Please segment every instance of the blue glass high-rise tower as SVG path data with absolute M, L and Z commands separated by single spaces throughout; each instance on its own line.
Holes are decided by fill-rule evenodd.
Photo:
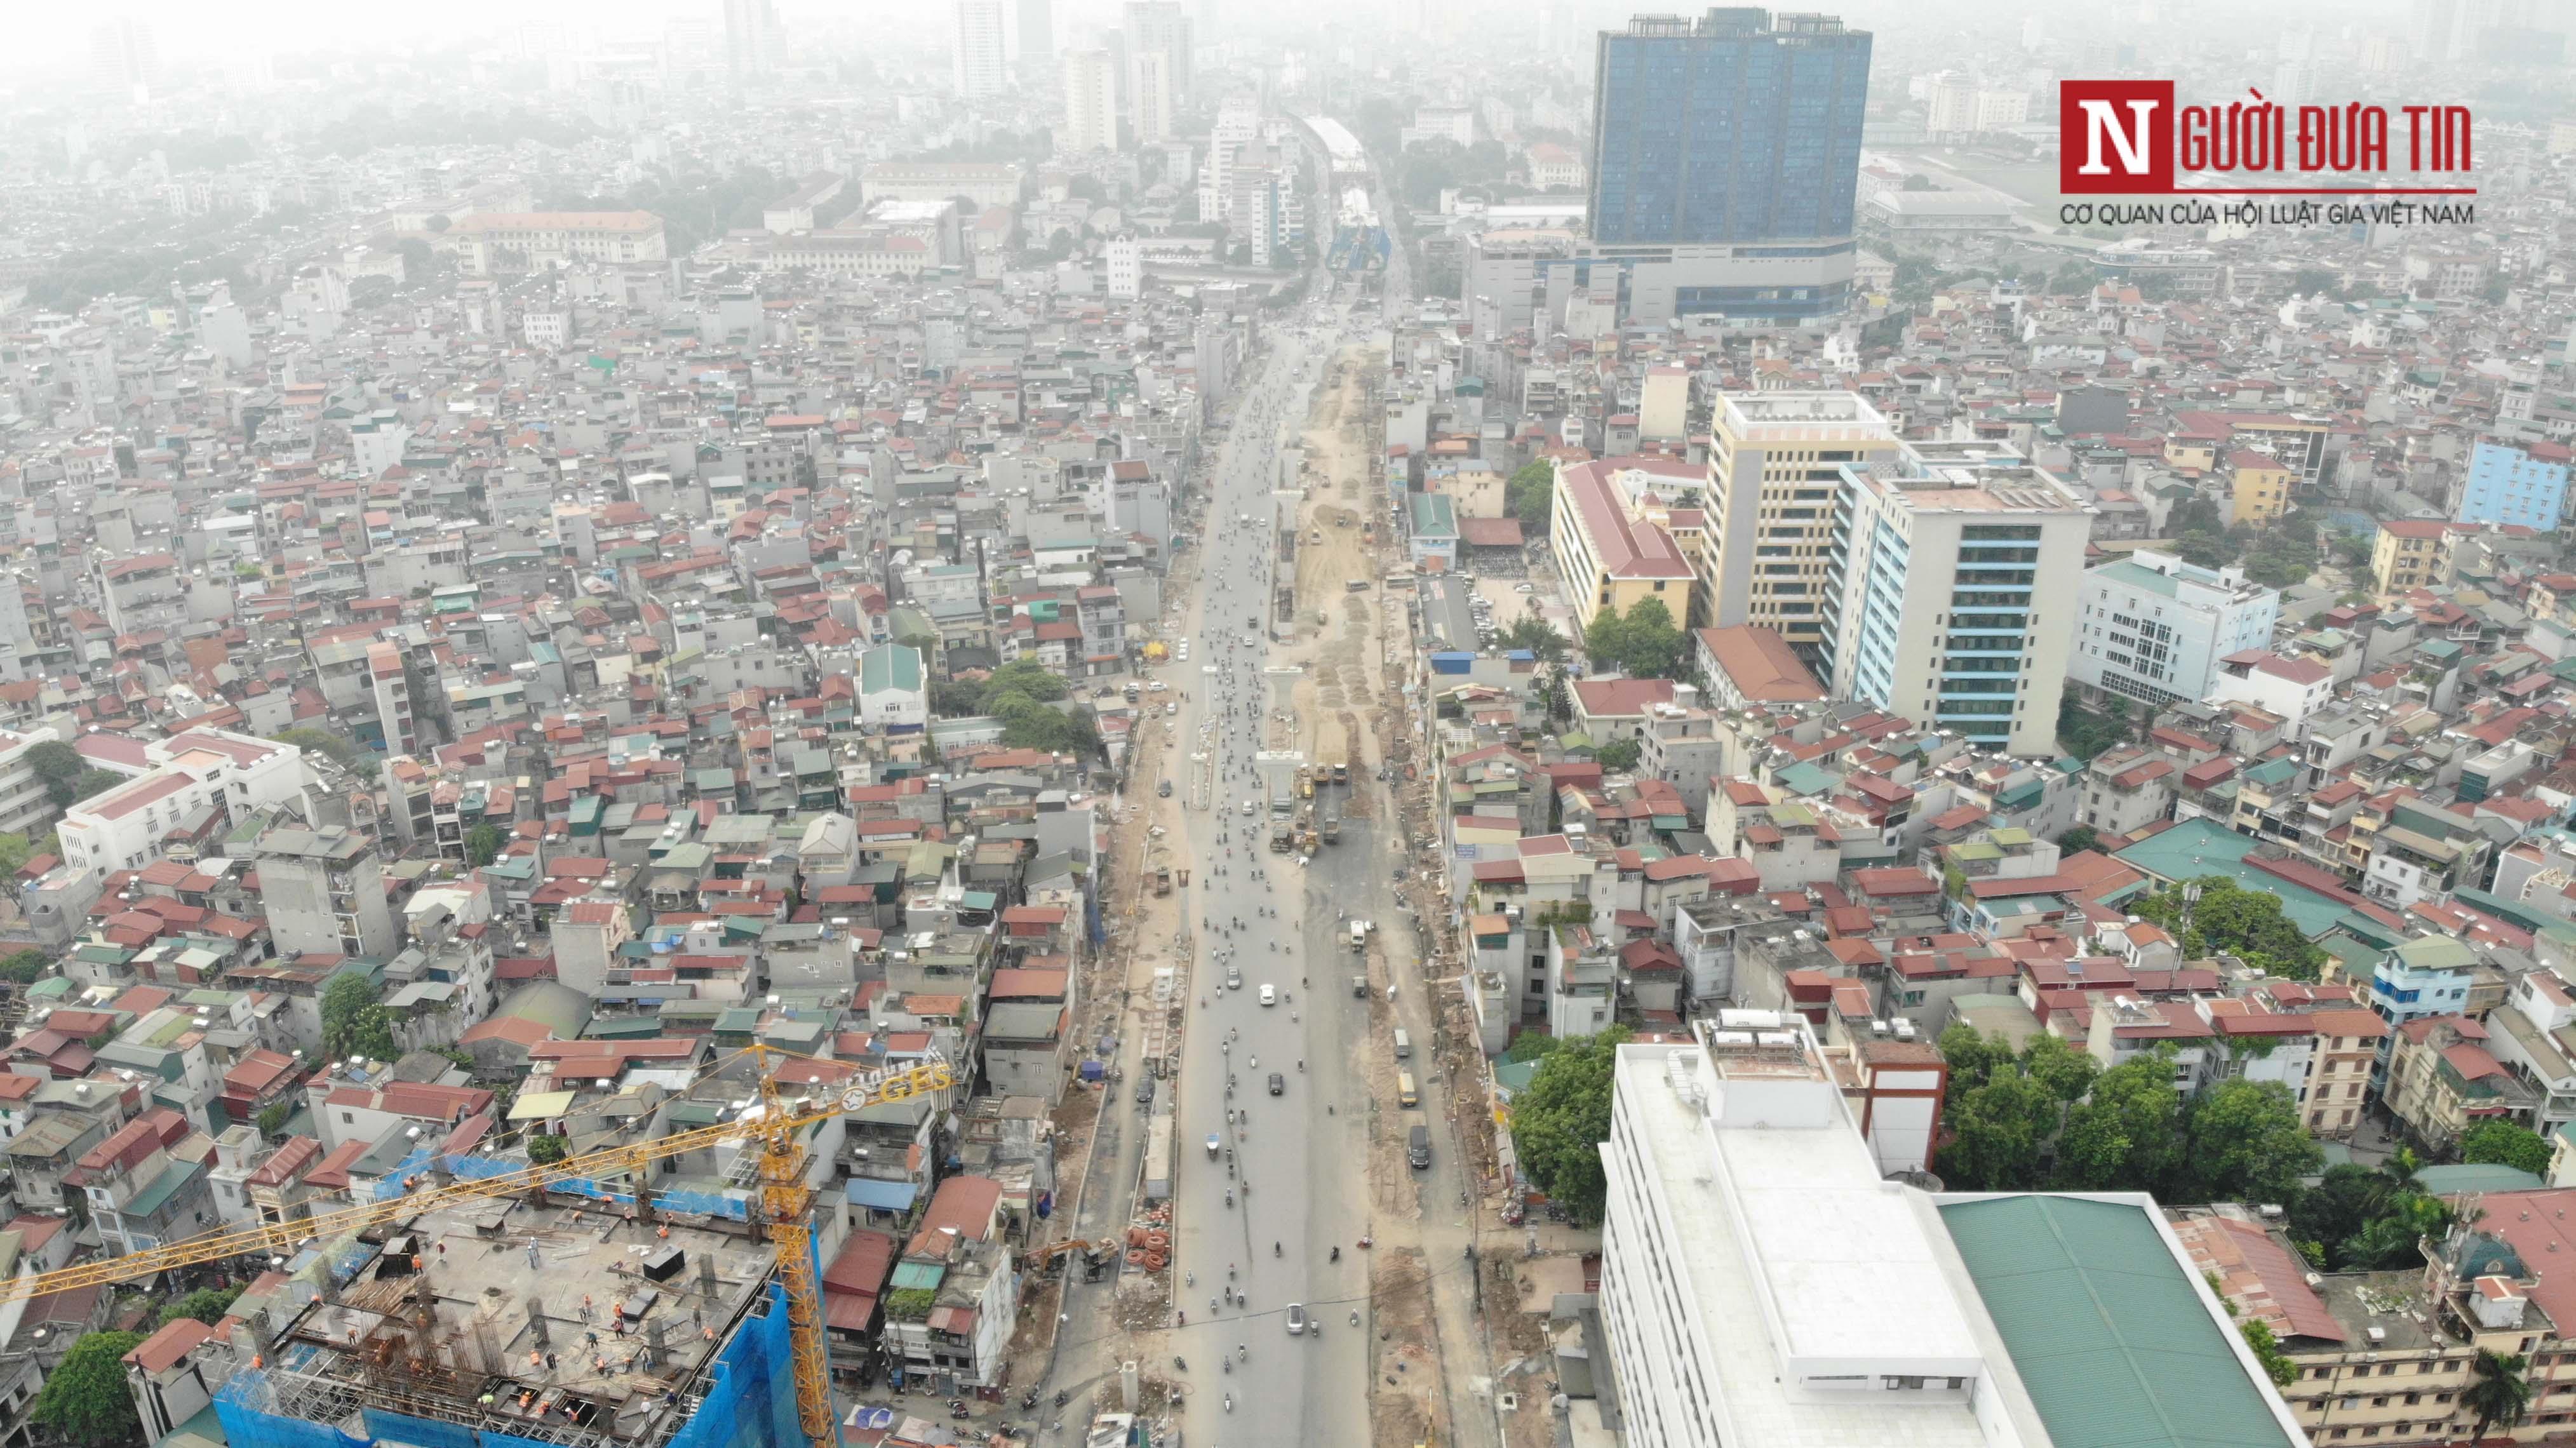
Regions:
M 1617 262 L 1629 297 L 1621 314 L 1657 319 L 1713 313 L 1739 323 L 1795 324 L 1839 312 L 1846 303 L 1855 248 L 1856 189 L 1873 37 L 1827 16 L 1721 6 L 1693 19 L 1646 15 L 1599 37 L 1588 215 L 1592 259 Z

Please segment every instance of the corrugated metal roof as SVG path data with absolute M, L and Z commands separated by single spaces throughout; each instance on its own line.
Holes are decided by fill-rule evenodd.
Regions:
M 2056 1448 L 2256 1448 L 2288 1448 L 2292 1441 L 2243 1366 L 2195 1282 L 2172 1253 L 2143 1209 L 2123 1203 L 2032 1195 L 1943 1204 L 1940 1214 Z

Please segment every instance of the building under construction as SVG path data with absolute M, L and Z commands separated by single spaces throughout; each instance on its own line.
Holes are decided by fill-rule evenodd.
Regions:
M 787 1448 L 802 1443 L 785 1284 L 778 1280 L 776 1247 L 717 1202 L 713 1211 L 634 1213 L 631 1198 L 568 1204 L 518 1196 L 459 1201 L 305 1252 L 229 1349 L 242 1360 L 216 1396 L 216 1411 L 234 1448 L 352 1448 L 386 1440 L 442 1448 L 547 1444 L 594 1448 Z

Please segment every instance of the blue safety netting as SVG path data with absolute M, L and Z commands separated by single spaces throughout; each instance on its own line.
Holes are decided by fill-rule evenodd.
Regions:
M 800 1448 L 804 1441 L 797 1407 L 790 1322 L 783 1283 L 771 1282 L 758 1309 L 744 1321 L 719 1354 L 699 1407 L 666 1448 Z M 250 1369 L 235 1373 L 217 1393 L 216 1408 L 231 1448 L 367 1448 L 372 1443 L 396 1442 L 428 1448 L 556 1448 L 544 1440 L 374 1409 L 362 1410 L 367 1437 L 354 1437 L 336 1425 L 293 1418 L 275 1411 L 268 1370 Z M 292 1371 L 308 1366 L 322 1350 L 309 1344 L 289 1344 L 279 1351 L 278 1366 Z
M 719 1193 L 657 1188 L 653 1193 L 655 1202 L 662 1210 L 742 1221 L 749 1219 L 750 1193 L 737 1191 Z M 407 1155 L 393 1170 L 373 1185 L 373 1200 L 384 1201 L 406 1194 L 405 1179 L 429 1171 L 434 1153 L 424 1146 Z M 524 1161 L 451 1154 L 443 1159 L 447 1169 L 461 1181 L 479 1180 L 527 1169 Z M 606 1203 L 632 1206 L 635 1200 L 633 1192 L 590 1179 L 576 1178 L 550 1183 L 549 1192 L 587 1197 Z

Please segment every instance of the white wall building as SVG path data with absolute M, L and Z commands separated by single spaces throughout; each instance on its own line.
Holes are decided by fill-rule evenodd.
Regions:
M 2143 549 L 2083 573 L 2076 615 L 2077 634 L 2068 676 L 2080 685 L 2157 705 L 2180 700 L 2196 701 L 2208 696 L 2223 656 L 2267 645 L 2279 615 L 2279 592 L 2247 581 L 2239 568 L 2212 570 L 2189 565 L 2170 553 Z
M 1107 294 L 1114 299 L 1132 300 L 1141 294 L 1143 268 L 1141 246 L 1134 234 L 1122 233 L 1108 240 L 1104 248 Z
M 55 734 L 46 727 L 23 733 L 0 729 L 0 831 L 22 833 L 33 839 L 41 833 L 43 825 L 56 813 L 45 786 L 26 757 L 36 745 L 54 740 Z
M 219 807 L 234 817 L 293 798 L 305 784 L 307 774 L 299 750 L 223 730 L 194 730 L 144 746 L 154 768 L 130 782 L 74 805 L 57 828 L 66 863 L 95 875 L 142 868 L 163 856 L 163 840 L 176 831 L 196 829 Z
M 2326 666 L 2304 659 L 2285 659 L 2259 647 L 2221 656 L 2206 699 L 2210 702 L 2245 702 L 2284 718 L 2289 737 L 2302 737 L 2306 718 L 2332 699 L 2333 674 Z
M 1098 150 L 1114 151 L 1118 149 L 1119 92 L 1116 61 L 1106 49 L 1068 51 L 1060 62 L 1064 97 L 1064 125 L 1057 138 L 1059 153 L 1071 156 Z
M 1872 465 L 1846 464 L 1825 580 L 1826 634 L 1834 692 L 1967 737 L 1973 744 L 2022 756 L 2053 755 L 2059 701 L 2072 645 L 2072 609 L 2091 520 L 2072 488 L 2002 446 L 1964 443 L 1903 445 L 1897 458 Z
M 958 94 L 969 99 L 998 95 L 1010 85 L 1005 10 L 1006 0 L 953 0 L 953 76 Z
M 1610 1140 L 1601 1147 L 1608 1190 L 1599 1305 L 1631 1448 L 1829 1448 L 1900 1443 L 1922 1448 L 2032 1448 L 2083 1440 L 2099 1427 L 2099 1401 L 2169 1421 L 2188 1416 L 2210 1441 L 2302 1446 L 2306 1438 L 2151 1200 L 2137 1194 L 1934 1196 L 1883 1177 L 1806 1022 L 1794 1015 L 1727 1010 L 1691 1044 L 1619 1047 Z M 2155 1303 L 2152 1325 L 2118 1310 L 2130 1300 Z

